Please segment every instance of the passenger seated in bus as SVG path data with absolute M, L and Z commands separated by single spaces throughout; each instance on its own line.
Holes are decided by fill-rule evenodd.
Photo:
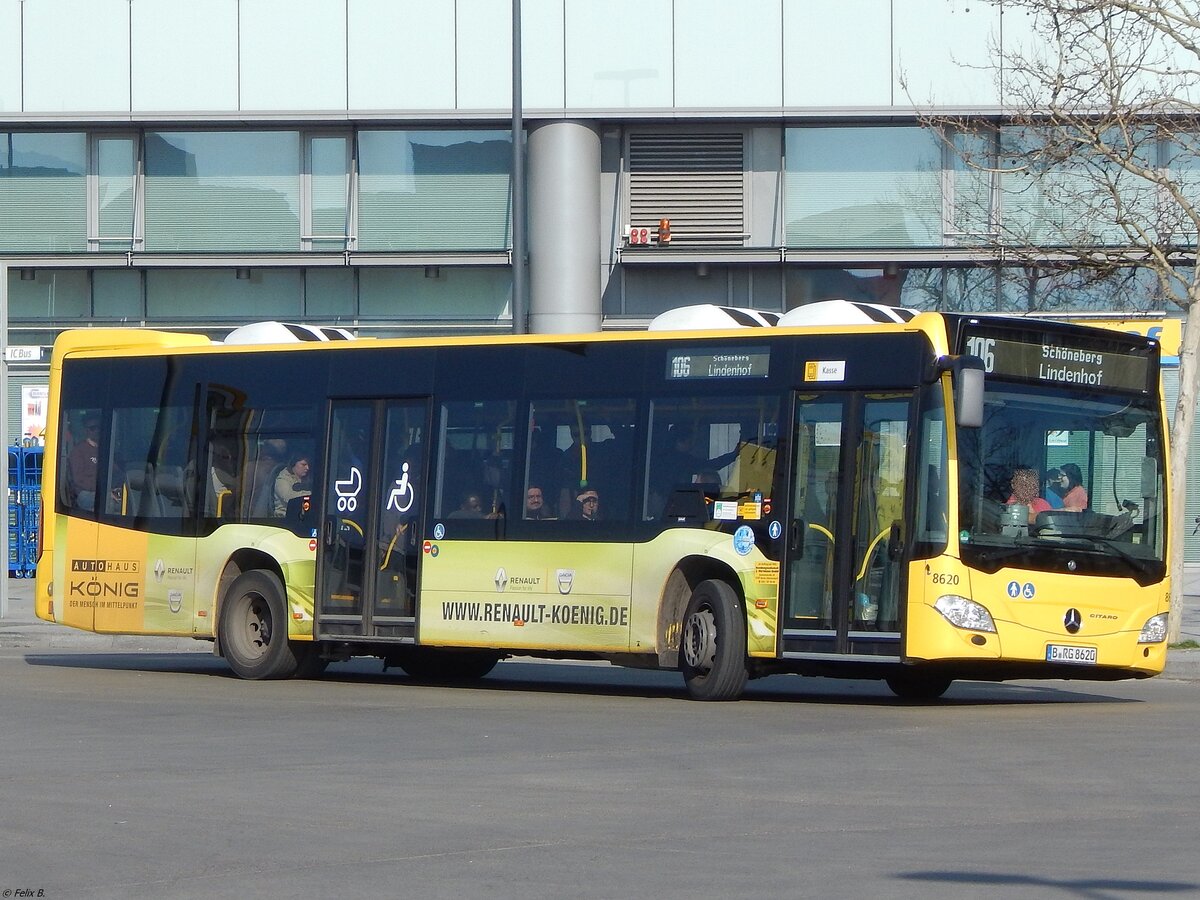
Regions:
M 551 520 L 555 518 L 545 504 L 543 489 L 537 485 L 530 485 L 526 492 L 524 512 L 523 517 L 527 520 Z
M 472 491 L 465 494 L 462 499 L 459 508 L 449 513 L 447 517 L 453 519 L 484 518 L 483 504 L 480 493 Z
M 595 488 L 585 488 L 581 489 L 577 495 L 569 519 L 584 521 L 597 521 L 600 517 L 600 500 L 598 492 Z
M 100 425 L 99 417 L 90 413 L 84 419 L 84 438 L 73 447 L 67 459 L 67 475 L 74 506 L 81 509 L 91 511 L 95 509 L 99 451 L 98 444 Z
M 1012 493 L 1006 501 L 1007 505 L 1021 504 L 1028 507 L 1028 523 L 1033 525 L 1038 513 L 1050 510 L 1051 506 L 1047 501 L 1038 495 L 1040 484 L 1037 471 L 1033 469 L 1021 467 L 1016 469 L 1012 475 L 1011 484 Z
M 1066 511 L 1082 511 L 1088 507 L 1088 495 L 1086 489 L 1082 485 L 1082 472 L 1075 463 L 1067 463 L 1061 466 L 1062 473 L 1060 482 L 1063 492 L 1063 499 L 1062 508 Z
M 294 498 L 311 495 L 311 486 L 307 480 L 312 467 L 308 454 L 293 454 L 288 464 L 276 477 L 273 493 L 274 497 L 273 515 L 278 518 L 284 517 L 287 512 L 288 503 Z
M 1043 495 L 1054 511 L 1063 507 L 1062 472 L 1060 468 L 1050 468 L 1046 474 Z

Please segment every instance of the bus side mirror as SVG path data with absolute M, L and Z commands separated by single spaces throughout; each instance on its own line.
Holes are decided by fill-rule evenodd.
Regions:
M 964 355 L 953 357 L 943 357 L 938 360 L 939 370 L 951 372 L 957 425 L 961 427 L 975 428 L 983 426 L 984 402 L 984 361 L 977 356 Z

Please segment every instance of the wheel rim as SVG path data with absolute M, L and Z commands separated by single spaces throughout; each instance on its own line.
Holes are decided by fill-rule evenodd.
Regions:
M 683 651 L 685 660 L 688 666 L 698 672 L 707 673 L 711 671 L 714 664 L 716 652 L 716 622 L 711 609 L 705 608 L 696 611 L 687 619 L 683 636 Z
M 256 660 L 265 655 L 269 647 L 271 637 L 272 623 L 269 605 L 263 596 L 256 594 L 250 594 L 242 598 L 241 628 L 236 631 L 239 654 L 250 660 Z

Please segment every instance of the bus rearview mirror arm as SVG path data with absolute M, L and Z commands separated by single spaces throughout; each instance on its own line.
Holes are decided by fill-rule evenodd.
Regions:
M 949 371 L 952 377 L 956 424 L 960 427 L 974 428 L 981 427 L 983 423 L 984 401 L 984 380 L 985 368 L 983 360 L 976 356 L 966 354 L 957 356 L 939 356 L 935 364 L 938 374 Z

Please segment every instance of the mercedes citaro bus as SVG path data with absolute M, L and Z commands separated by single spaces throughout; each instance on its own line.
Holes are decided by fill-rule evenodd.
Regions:
M 831 301 L 777 317 L 724 310 L 714 321 L 684 311 L 641 333 L 357 340 L 344 331 L 261 322 L 216 343 L 204 336 L 121 329 L 64 332 L 53 352 L 35 610 L 41 618 L 93 632 L 189 636 L 210 642 L 238 675 L 253 679 L 316 675 L 331 661 L 371 655 L 420 679 L 479 679 L 505 656 L 599 659 L 627 666 L 677 669 L 695 699 L 736 699 L 749 679 L 775 673 L 881 679 L 902 698 L 936 698 L 956 679 L 1070 678 L 1099 680 L 1150 677 L 1163 669 L 1168 605 L 1166 444 L 1157 341 L 1133 335 L 1029 319 L 941 314 Z

